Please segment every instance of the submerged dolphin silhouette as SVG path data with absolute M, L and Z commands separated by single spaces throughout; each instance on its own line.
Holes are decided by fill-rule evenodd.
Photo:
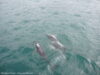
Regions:
M 57 39 L 55 35 L 53 35 L 47 34 L 48 39 L 50 40 L 53 47 L 57 49 L 61 49 L 65 50 L 66 49 L 64 45 Z

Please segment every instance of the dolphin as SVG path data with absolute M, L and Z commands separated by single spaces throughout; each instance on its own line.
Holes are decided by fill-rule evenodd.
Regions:
M 65 50 L 66 49 L 64 45 L 58 40 L 56 36 L 51 34 L 47 34 L 48 39 L 50 40 L 53 47 L 57 49 Z
M 36 49 L 37 53 L 45 59 L 47 59 L 47 57 L 44 51 L 41 46 L 38 42 L 33 43 L 35 44 Z

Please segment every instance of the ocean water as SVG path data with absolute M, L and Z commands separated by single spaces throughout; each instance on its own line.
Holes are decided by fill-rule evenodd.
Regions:
M 100 75 L 100 0 L 0 0 L 0 75 Z M 49 39 L 46 36 L 46 34 L 54 34 L 59 40 L 66 48 L 67 49 L 63 52 L 51 48 Z M 43 59 L 37 52 L 34 45 L 33 46 L 33 41 L 37 41 L 39 42 L 48 58 L 48 61 Z

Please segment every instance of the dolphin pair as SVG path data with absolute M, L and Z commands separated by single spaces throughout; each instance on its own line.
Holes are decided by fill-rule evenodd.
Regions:
M 47 34 L 48 39 L 50 40 L 53 47 L 57 49 L 64 50 L 65 50 L 65 46 L 59 42 L 59 40 L 55 37 L 57 36 L 53 35 Z M 34 45 L 35 43 L 36 50 L 39 54 L 41 56 L 46 59 L 47 59 L 47 57 L 44 51 L 39 43 L 40 42 L 35 42 Z

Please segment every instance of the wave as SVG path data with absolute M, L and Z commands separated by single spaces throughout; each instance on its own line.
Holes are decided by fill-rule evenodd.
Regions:
M 49 48 L 47 53 L 48 55 L 48 61 L 43 59 L 42 57 L 37 54 L 39 53 L 35 53 L 37 52 L 31 48 L 26 47 L 22 47 L 15 51 L 12 51 L 6 48 L 2 48 L 0 51 L 2 55 L 3 54 L 2 58 L 0 58 L 0 72 L 32 72 L 33 75 L 35 74 L 36 75 L 100 75 L 100 67 L 93 61 L 80 55 L 70 52 L 64 51 L 66 52 L 62 52 L 54 50 L 49 50 Z M 8 55 L 7 53 L 8 51 Z

